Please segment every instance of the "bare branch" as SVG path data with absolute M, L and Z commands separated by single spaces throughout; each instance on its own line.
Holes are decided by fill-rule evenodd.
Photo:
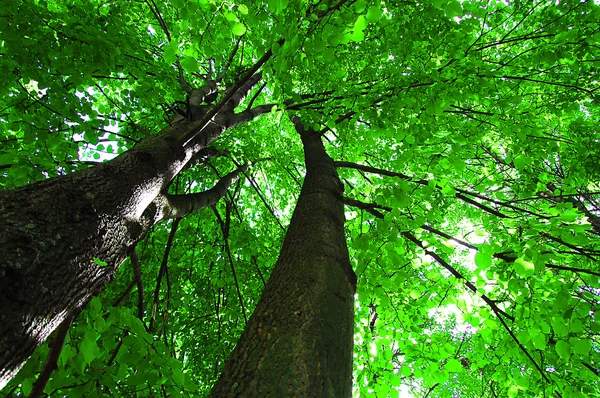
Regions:
M 43 368 L 38 377 L 28 398 L 37 398 L 41 397 L 46 386 L 53 371 L 58 368 L 58 361 L 69 329 L 74 319 L 79 313 L 79 310 L 75 313 L 68 315 L 56 330 L 55 336 L 51 344 L 50 350 Z
M 136 250 L 134 246 L 130 254 L 131 261 L 134 273 L 134 277 L 136 282 L 138 295 L 138 303 L 137 307 L 138 313 L 138 317 L 143 323 L 144 313 L 144 296 L 142 279 L 141 268 Z
M 233 259 L 229 245 L 229 239 L 230 213 L 230 203 L 226 207 L 226 221 L 224 222 L 217 209 L 214 205 L 213 210 L 221 228 L 224 240 L 224 244 L 225 250 L 227 254 L 235 285 L 240 305 L 240 309 L 245 322 L 246 324 L 248 321 L 244 304 L 235 268 Z
M 251 79 L 254 75 L 272 56 L 272 51 L 270 48 L 246 73 L 241 79 L 236 82 L 225 94 L 218 103 L 211 107 L 206 113 L 203 118 L 196 123 L 189 131 L 180 138 L 179 138 L 177 143 L 183 147 L 186 147 L 204 128 L 221 109 L 226 105 L 229 100 L 233 98 L 240 88 Z M 285 40 L 281 39 L 277 43 L 282 44 Z
M 226 75 L 228 70 L 232 63 L 239 48 L 239 45 L 242 39 L 242 36 L 240 36 L 237 41 L 223 70 L 215 79 L 217 82 L 221 82 L 222 80 Z
M 382 175 L 396 177 L 404 180 L 422 185 L 429 185 L 429 180 L 416 180 L 409 176 L 403 174 L 375 168 L 350 162 L 339 162 L 335 162 L 336 167 L 342 167 L 351 168 L 364 171 Z M 501 218 L 509 218 L 508 216 L 488 206 L 487 206 L 465 196 L 461 193 L 457 192 L 454 196 L 459 199 L 472 205 L 482 210 Z M 442 190 L 440 189 L 444 188 L 436 184 L 434 188 Z
M 174 219 L 172 224 L 171 229 L 165 250 L 157 278 L 157 281 L 154 293 L 154 300 L 152 308 L 151 316 L 148 329 L 151 331 L 154 331 L 155 318 L 158 306 L 160 295 L 160 290 L 162 279 L 166 272 L 168 264 L 168 260 L 169 256 L 173 243 L 174 238 L 176 233 L 181 219 L 179 218 Z
M 464 285 L 473 292 L 480 295 L 484 302 L 496 313 L 501 315 L 514 322 L 515 318 L 499 308 L 496 303 L 484 294 L 478 291 L 477 287 L 465 278 L 458 270 L 453 267 L 438 254 L 427 249 L 422 242 L 415 237 L 411 232 L 401 232 L 402 235 L 419 247 L 423 249 L 425 253 L 433 258 L 454 276 L 458 279 L 464 280 Z

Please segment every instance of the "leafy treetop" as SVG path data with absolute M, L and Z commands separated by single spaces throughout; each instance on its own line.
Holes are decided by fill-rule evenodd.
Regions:
M 306 123 L 330 128 L 325 136 L 328 153 L 336 160 L 345 185 L 348 242 L 358 279 L 355 339 L 355 396 L 396 396 L 409 391 L 415 396 L 548 396 L 581 397 L 598 394 L 600 324 L 597 318 L 600 245 L 598 107 L 600 7 L 590 1 L 577 2 L 381 1 L 320 1 L 278 0 L 256 1 L 26 1 L 4 0 L 0 18 L 0 156 L 0 185 L 7 190 L 42 179 L 69 173 L 122 152 L 157 131 L 166 121 L 161 105 L 186 98 L 184 81 L 197 88 L 218 76 L 221 93 L 269 49 L 274 54 L 262 70 L 263 80 L 241 106 L 272 104 L 272 112 L 226 133 L 213 144 L 230 154 L 181 173 L 171 189 L 180 192 L 202 191 L 237 163 L 265 159 L 218 206 L 180 220 L 158 225 L 138 248 L 145 289 L 145 323 L 136 317 L 132 265 L 124 263 L 114 283 L 75 320 L 46 391 L 73 396 L 136 395 L 199 396 L 209 391 L 263 289 L 304 176 L 301 147 L 285 112 L 298 112 Z M 43 346 L 6 390 L 27 395 L 49 349 Z

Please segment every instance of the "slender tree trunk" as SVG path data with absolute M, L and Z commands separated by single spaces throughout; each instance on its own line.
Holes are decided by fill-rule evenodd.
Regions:
M 344 211 L 342 199 L 343 188 L 332 160 L 325 151 L 319 133 L 312 130 L 305 130 L 300 121 L 295 119 L 296 129 L 300 134 L 304 148 L 307 173 L 279 258 L 257 306 L 211 394 L 212 397 L 351 397 L 352 379 L 353 326 L 353 308 L 356 277 L 351 268 L 344 233 Z
M 203 148 L 226 129 L 251 119 L 265 111 L 259 107 L 236 114 L 232 113 L 236 103 L 226 112 L 218 115 L 202 129 L 193 121 L 181 120 L 111 161 L 67 176 L 50 179 L 15 190 L 0 192 L 0 389 L 12 378 L 38 346 L 70 315 L 78 311 L 112 279 L 117 268 L 153 224 L 162 219 L 184 216 L 219 199 L 244 168 L 224 177 L 216 187 L 202 194 L 175 196 L 164 193 L 171 181 L 181 170 L 194 161 Z M 200 130 L 185 147 L 177 139 L 195 130 Z M 233 99 L 239 101 L 244 97 L 238 96 Z

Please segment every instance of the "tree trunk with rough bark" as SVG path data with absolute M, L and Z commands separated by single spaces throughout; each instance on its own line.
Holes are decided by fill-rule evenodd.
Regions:
M 333 162 L 324 149 L 320 133 L 305 129 L 296 117 L 294 122 L 303 142 L 307 172 L 299 198 L 276 265 L 257 306 L 211 394 L 212 397 L 350 397 L 352 389 L 353 312 L 356 277 L 351 267 L 344 232 L 343 188 Z
M 175 196 L 167 194 L 166 189 L 177 174 L 201 157 L 207 144 L 227 129 L 269 111 L 270 107 L 258 107 L 238 113 L 232 112 L 261 75 L 252 77 L 205 127 L 202 121 L 178 120 L 165 128 L 157 135 L 146 140 L 113 160 L 67 176 L 54 178 L 9 191 L 0 192 L 0 390 L 11 379 L 35 350 L 64 319 L 83 308 L 113 277 L 118 267 L 154 223 L 167 218 L 180 217 L 216 202 L 236 179 L 239 173 L 246 170 L 245 166 L 226 176 L 211 190 L 199 194 Z

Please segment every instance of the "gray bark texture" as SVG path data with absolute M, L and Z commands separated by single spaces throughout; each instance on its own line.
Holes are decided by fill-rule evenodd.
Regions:
M 70 175 L 46 180 L 14 190 L 0 192 L 0 390 L 12 378 L 38 346 L 68 317 L 83 308 L 93 296 L 98 294 L 113 277 L 116 270 L 152 225 L 162 219 L 183 216 L 219 200 L 241 172 L 246 170 L 245 166 L 226 176 L 212 189 L 202 194 L 176 196 L 165 193 L 172 179 L 182 170 L 195 162 L 207 144 L 228 128 L 250 120 L 268 110 L 258 107 L 235 114 L 233 110 L 243 98 L 242 93 L 237 93 L 226 111 L 220 112 L 205 125 L 193 120 L 175 120 L 155 136 L 142 142 L 113 160 Z M 254 79 L 241 87 L 246 93 L 258 79 Z M 185 135 L 194 137 L 183 146 L 179 139 Z
M 350 397 L 352 389 L 353 313 L 356 276 L 351 267 L 344 232 L 343 188 L 333 162 L 324 149 L 320 134 L 312 130 L 305 130 L 299 119 L 293 119 L 304 146 L 307 174 L 276 265 L 256 308 L 212 392 L 210 397 Z

